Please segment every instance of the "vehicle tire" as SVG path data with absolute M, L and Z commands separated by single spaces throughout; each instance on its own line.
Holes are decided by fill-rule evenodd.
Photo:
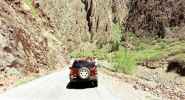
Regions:
M 88 68 L 84 67 L 82 67 L 81 69 L 80 67 L 79 75 L 81 79 L 88 79 L 90 75 L 90 70 Z
M 92 83 L 93 86 L 96 87 L 98 86 L 98 81 L 96 80 L 95 79 Z

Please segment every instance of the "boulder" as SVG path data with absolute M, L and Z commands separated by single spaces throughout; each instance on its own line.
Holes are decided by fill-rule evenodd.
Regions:
M 168 72 L 172 72 L 172 71 L 177 73 L 182 76 L 185 76 L 185 55 L 184 54 L 181 54 L 168 58 L 168 66 L 166 71 Z

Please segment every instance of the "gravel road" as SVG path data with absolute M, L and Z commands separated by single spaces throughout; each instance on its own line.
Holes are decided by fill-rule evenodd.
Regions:
M 122 82 L 118 79 L 114 77 L 106 75 L 101 72 L 98 72 L 98 76 L 99 82 L 98 87 L 94 87 L 90 85 L 92 84 L 86 83 L 78 83 L 74 84 L 69 83 L 69 72 L 68 68 L 65 68 L 64 70 L 60 72 L 56 72 L 51 74 L 22 85 L 10 90 L 5 93 L 0 95 L 0 100 L 156 100 L 160 99 L 152 95 L 143 91 L 135 90 L 134 89 L 131 85 Z

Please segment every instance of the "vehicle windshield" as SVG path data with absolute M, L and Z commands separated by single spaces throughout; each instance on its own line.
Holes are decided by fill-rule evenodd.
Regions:
M 91 62 L 83 60 L 75 60 L 73 64 L 73 67 L 77 68 L 86 67 L 94 67 L 95 66 L 95 62 Z

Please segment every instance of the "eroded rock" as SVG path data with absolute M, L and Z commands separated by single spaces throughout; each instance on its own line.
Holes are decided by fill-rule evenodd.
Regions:
M 115 23 L 122 23 L 126 17 L 127 13 L 127 5 L 126 7 L 127 0 L 69 0 L 44 0 L 46 1 L 40 3 L 45 12 L 54 20 L 57 27 L 59 31 L 58 35 L 66 46 L 71 50 L 78 48 L 79 48 L 79 44 L 86 42 L 94 42 L 98 44 L 100 43 L 103 44 L 110 42 L 112 33 L 112 24 Z
M 50 26 L 50 21 L 45 17 L 39 16 L 39 13 L 36 13 L 36 15 L 33 15 L 32 10 L 28 9 L 30 5 L 27 5 L 24 1 L 20 0 L 1 0 L 0 5 L 0 13 L 1 11 L 0 18 L 0 65 L 0 69 L 4 69 L 5 67 L 14 68 L 25 68 L 25 72 L 26 71 L 38 72 L 39 68 L 47 68 L 51 65 L 54 66 L 58 64 L 62 66 L 63 57 L 61 44 L 57 43 L 57 39 L 53 38 L 55 37 L 51 31 L 55 30 L 54 28 Z M 56 56 L 61 56 L 61 61 L 56 60 Z M 53 63 L 51 62 L 56 61 L 57 63 Z M 53 53 L 54 49 L 56 54 Z
M 128 18 L 125 25 L 127 31 L 133 32 L 137 34 L 138 36 L 145 37 L 145 36 L 150 37 L 159 37 L 163 38 L 170 35 L 174 36 L 174 34 L 173 34 L 167 30 L 167 28 L 178 27 L 184 26 L 185 22 L 185 1 L 183 0 L 130 0 L 129 7 L 129 11 Z

